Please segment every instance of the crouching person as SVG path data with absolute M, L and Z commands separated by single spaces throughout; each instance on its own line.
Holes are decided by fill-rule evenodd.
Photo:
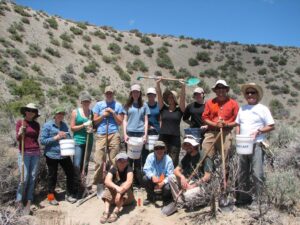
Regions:
M 166 144 L 162 141 L 157 141 L 154 145 L 154 152 L 149 154 L 147 158 L 144 166 L 143 171 L 145 175 L 143 178 L 143 183 L 147 193 L 147 199 L 142 204 L 147 205 L 154 202 L 156 193 L 161 193 L 162 197 L 163 203 L 166 204 L 171 200 L 171 193 L 169 184 L 168 179 L 173 173 L 174 168 L 173 163 L 171 157 L 166 154 Z
M 104 201 L 105 205 L 105 210 L 100 220 L 101 224 L 102 223 L 110 222 L 109 223 L 115 222 L 118 218 L 120 212 L 123 205 L 127 205 L 133 202 L 134 198 L 132 190 L 133 176 L 133 172 L 132 168 L 128 164 L 128 157 L 126 153 L 122 152 L 117 154 L 115 158 L 116 166 L 111 168 L 107 175 L 105 179 L 105 184 L 106 188 L 103 194 L 102 200 Z M 110 215 L 109 210 L 111 205 L 116 205 L 112 213 Z
M 174 201 L 178 202 L 185 205 L 192 205 L 191 201 L 200 205 L 204 202 L 206 202 L 206 198 L 204 199 L 198 199 L 201 198 L 205 195 L 205 190 L 201 188 L 202 184 L 207 183 L 211 178 L 211 173 L 213 165 L 212 161 L 208 158 L 204 159 L 198 169 L 196 168 L 203 156 L 199 151 L 199 144 L 196 140 L 192 135 L 187 135 L 184 140 L 182 145 L 182 149 L 186 151 L 185 155 L 182 159 L 179 164 L 175 169 L 173 175 L 169 177 L 169 182 L 171 189 Z M 192 174 L 194 175 L 189 179 Z

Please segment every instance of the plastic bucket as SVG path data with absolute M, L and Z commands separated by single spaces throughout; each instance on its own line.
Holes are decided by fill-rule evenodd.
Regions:
M 146 149 L 150 151 L 154 150 L 154 146 L 155 142 L 159 139 L 159 135 L 148 135 L 147 144 L 146 142 L 145 149 Z
M 247 155 L 252 154 L 253 152 L 253 145 L 254 143 L 253 138 L 248 135 L 236 135 L 236 150 L 238 154 Z
M 127 149 L 127 153 L 129 158 L 134 159 L 139 159 L 141 155 L 141 153 L 143 146 L 143 138 L 141 137 L 129 137 Z
M 70 156 L 75 155 L 75 141 L 72 139 L 63 139 L 59 141 L 60 147 L 61 156 Z

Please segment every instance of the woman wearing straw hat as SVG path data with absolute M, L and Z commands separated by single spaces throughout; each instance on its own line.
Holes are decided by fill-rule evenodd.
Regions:
M 162 94 L 160 86 L 161 79 L 157 79 L 157 89 L 158 101 L 160 109 L 161 117 L 161 126 L 159 139 L 165 143 L 167 147 L 167 152 L 172 159 L 175 167 L 178 165 L 180 149 L 181 145 L 180 136 L 180 124 L 183 113 L 185 109 L 185 83 L 183 80 L 181 83 L 181 91 L 179 105 L 177 100 L 178 96 L 177 91 L 171 91 L 167 90 Z
M 21 107 L 20 111 L 24 118 L 24 119 L 17 121 L 16 128 L 16 137 L 19 142 L 19 146 L 18 163 L 20 172 L 24 179 L 24 181 L 21 181 L 18 187 L 16 200 L 18 207 L 22 207 L 22 200 L 27 201 L 26 206 L 24 209 L 24 214 L 30 214 L 30 206 L 33 199 L 35 182 L 39 163 L 40 155 L 40 147 L 38 141 L 40 131 L 40 127 L 39 123 L 35 120 L 39 115 L 37 106 L 33 103 L 30 103 L 25 106 Z M 24 157 L 22 157 L 22 147 L 24 151 Z M 24 171 L 22 168 L 22 163 L 24 166 Z
M 45 123 L 42 129 L 40 140 L 41 144 L 45 145 L 44 153 L 46 158 L 46 162 L 48 169 L 48 176 L 47 180 L 48 186 L 48 197 L 49 204 L 54 205 L 59 205 L 54 196 L 57 179 L 58 165 L 59 163 L 66 175 L 67 179 L 67 187 L 66 200 L 71 203 L 75 203 L 77 199 L 73 197 L 75 194 L 73 186 L 74 186 L 74 173 L 73 164 L 70 156 L 61 156 L 59 141 L 63 139 L 70 138 L 69 130 L 67 124 L 64 122 L 65 110 L 63 107 L 56 107 L 53 112 L 53 119 Z
M 237 204 L 239 205 L 250 204 L 254 200 L 255 203 L 257 199 L 253 199 L 251 193 L 249 193 L 251 189 L 250 182 L 251 174 L 253 178 L 255 194 L 256 198 L 260 196 L 264 180 L 263 165 L 263 159 L 264 155 L 263 148 L 263 141 L 266 139 L 265 134 L 275 129 L 275 123 L 270 111 L 267 107 L 259 103 L 263 96 L 263 91 L 261 87 L 254 83 L 243 84 L 241 88 L 243 94 L 247 102 L 248 103 L 240 108 L 236 120 L 236 133 L 239 134 L 252 136 L 254 140 L 253 153 L 249 155 L 239 155 L 238 187 L 240 191 L 237 195 Z

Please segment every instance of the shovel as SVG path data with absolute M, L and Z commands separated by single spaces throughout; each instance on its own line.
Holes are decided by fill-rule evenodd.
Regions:
M 21 142 L 21 154 L 22 158 L 21 167 L 21 191 L 23 197 L 24 195 L 25 189 L 24 184 L 25 186 L 25 182 L 24 165 L 24 155 L 25 139 L 25 132 L 22 133 Z M 25 121 L 23 119 L 22 123 L 22 127 L 26 126 L 25 125 Z
M 172 214 L 177 211 L 177 203 L 179 198 L 183 192 L 185 190 L 181 189 L 176 197 L 175 201 L 163 207 L 161 211 L 164 215 L 168 216 Z M 200 160 L 190 176 L 189 177 L 187 181 L 188 182 L 190 181 L 197 172 L 199 168 L 203 163 L 206 158 L 211 150 L 213 149 L 213 147 L 219 138 L 221 134 L 221 132 L 219 132 L 214 141 L 207 152 L 205 154 L 201 160 Z
M 174 81 L 178 81 L 178 82 L 182 80 L 182 79 L 173 78 L 169 78 L 157 76 L 139 76 L 138 75 L 137 80 L 140 80 L 144 78 L 145 79 L 159 79 L 161 78 L 163 80 Z M 186 80 L 185 79 L 185 84 L 188 86 L 194 86 L 198 84 L 199 82 L 200 84 L 200 79 L 195 77 L 191 77 Z

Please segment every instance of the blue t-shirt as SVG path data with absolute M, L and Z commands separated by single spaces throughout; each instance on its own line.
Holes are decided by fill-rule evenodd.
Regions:
M 156 101 L 155 104 L 152 106 L 148 105 L 150 104 L 148 102 L 147 104 L 150 110 L 149 121 L 149 125 L 154 127 L 159 134 L 160 128 L 159 120 L 160 114 L 160 110 L 159 106 Z
M 134 104 L 127 110 L 124 110 L 125 114 L 128 116 L 127 123 L 127 131 L 132 132 L 144 132 L 145 120 L 145 116 L 148 116 L 150 113 L 150 111 L 148 106 L 145 102 L 144 105 L 140 108 L 138 108 L 136 103 L 132 103 Z
M 98 116 L 102 116 L 104 111 L 106 108 L 110 108 L 114 110 L 116 113 L 117 114 L 122 114 L 123 112 L 123 108 L 121 104 L 115 101 L 109 102 L 103 101 L 99 101 L 101 102 L 97 102 L 93 109 L 93 113 L 97 114 Z M 106 134 L 106 127 L 107 119 L 108 119 L 108 133 L 110 134 L 115 133 L 119 131 L 119 126 L 116 122 L 113 116 L 114 115 L 109 114 L 111 115 L 108 118 L 104 118 L 103 119 L 100 123 L 97 128 L 97 134 L 102 134 L 100 135 Z

